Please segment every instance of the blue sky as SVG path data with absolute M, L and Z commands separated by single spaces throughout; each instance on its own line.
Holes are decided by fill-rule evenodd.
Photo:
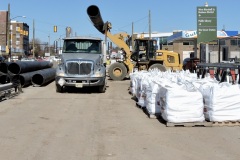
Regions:
M 48 42 L 49 40 L 48 35 L 52 44 L 54 40 L 56 40 L 65 35 L 65 30 L 67 26 L 71 27 L 74 35 L 83 36 L 91 36 L 104 38 L 104 36 L 96 30 L 90 21 L 86 11 L 89 5 L 97 5 L 100 9 L 103 20 L 111 22 L 113 27 L 111 33 L 126 32 L 131 35 L 132 29 L 132 23 L 134 23 L 134 32 L 148 32 L 148 18 L 149 10 L 151 13 L 151 28 L 152 32 L 171 32 L 174 30 L 197 30 L 197 19 L 196 10 L 198 6 L 204 6 L 205 2 L 207 1 L 210 6 L 217 6 L 217 18 L 218 30 L 221 30 L 224 26 L 226 30 L 239 31 L 240 26 L 239 13 L 240 0 L 162 0 L 57 0 L 0 0 L 0 10 L 8 10 L 8 3 L 10 6 L 11 18 L 18 16 L 26 16 L 26 18 L 16 18 L 16 20 L 29 24 L 30 30 L 30 40 L 32 37 L 33 19 L 35 22 L 35 38 L 39 39 L 42 42 Z M 53 29 L 54 25 L 58 26 L 58 32 L 54 34 Z

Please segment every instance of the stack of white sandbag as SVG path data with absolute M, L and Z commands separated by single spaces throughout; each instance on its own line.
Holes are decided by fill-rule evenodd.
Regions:
M 161 108 L 159 102 L 160 98 L 159 97 L 159 90 L 164 82 L 164 78 L 163 80 L 162 75 L 163 72 L 159 72 L 158 70 L 152 70 L 150 73 L 151 77 L 150 75 L 147 80 L 148 84 L 148 85 L 146 89 L 146 108 L 149 114 L 153 115 L 156 114 L 161 114 Z
M 203 79 L 198 79 L 196 74 L 188 71 L 172 72 L 163 72 L 152 70 L 147 72 L 143 71 L 135 72 L 130 76 L 132 85 L 132 92 L 135 93 L 138 100 L 137 104 L 142 107 L 146 107 L 149 114 L 156 114 L 160 113 L 164 120 L 175 123 L 188 122 L 201 122 L 205 120 L 214 121 L 236 121 L 240 120 L 240 87 L 238 83 L 234 85 L 224 82 L 225 83 L 220 83 L 214 79 L 213 79 L 208 76 Z
M 148 71 L 150 72 L 150 76 L 148 78 L 148 86 L 146 89 L 146 108 L 149 114 L 154 115 L 161 114 L 160 97 L 160 91 L 161 87 L 168 83 L 174 79 L 176 79 L 177 78 L 172 78 L 176 75 L 171 72 L 172 71 L 160 72 L 159 70 L 155 69 Z
M 179 72 L 161 72 L 157 70 L 152 70 L 148 72 L 143 71 L 137 72 L 135 76 L 131 76 L 131 81 L 134 81 L 135 90 L 138 101 L 138 105 L 146 108 L 149 114 L 161 114 L 164 119 L 169 122 L 193 122 L 198 121 L 196 122 L 204 121 L 203 108 L 203 99 L 201 94 L 192 84 L 189 80 L 196 79 L 197 76 L 185 71 Z
M 162 118 L 168 122 L 178 123 L 185 122 L 202 122 L 205 120 L 203 112 L 203 107 L 204 107 L 202 94 L 189 82 L 189 83 L 184 84 L 180 85 L 176 83 L 172 83 L 171 85 L 167 85 L 163 86 L 160 90 L 160 104 L 161 108 Z
M 137 86 L 137 76 L 139 75 L 138 72 L 139 71 L 134 71 L 136 72 L 130 73 L 130 91 L 133 96 L 136 96 Z
M 235 84 L 233 85 L 226 82 L 220 83 L 209 82 L 201 85 L 199 89 L 201 92 L 203 96 L 205 103 L 204 114 L 206 119 L 210 121 L 220 122 L 225 121 L 236 121 L 240 120 L 240 88 L 239 84 Z
M 146 106 L 145 102 L 146 98 L 146 88 L 148 84 L 147 80 L 148 80 L 147 76 L 148 77 L 150 73 L 146 71 L 137 71 L 131 74 L 130 75 L 131 85 L 131 89 L 130 89 L 132 93 L 138 100 L 137 104 L 142 107 L 145 107 Z

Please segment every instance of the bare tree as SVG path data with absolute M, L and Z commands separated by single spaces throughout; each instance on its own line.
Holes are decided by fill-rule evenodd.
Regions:
M 34 49 L 34 53 L 35 57 L 42 56 L 44 56 L 44 48 L 46 44 L 43 44 L 39 39 L 35 39 L 34 42 L 34 47 L 35 45 Z M 33 40 L 31 40 L 29 46 L 31 56 L 32 54 L 33 56 Z

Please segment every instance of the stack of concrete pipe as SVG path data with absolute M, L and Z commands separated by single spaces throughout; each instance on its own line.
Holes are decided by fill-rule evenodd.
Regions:
M 15 84 L 21 84 L 22 87 L 25 87 L 31 85 L 31 84 L 35 86 L 42 86 L 46 84 L 55 79 L 55 74 L 56 70 L 57 69 L 53 68 L 52 69 L 53 63 L 49 61 L 19 61 L 15 62 L 4 62 L 0 63 L 0 88 L 2 84 L 12 83 Z
M 13 89 L 17 90 L 14 88 L 17 88 L 18 84 L 14 83 L 11 82 L 11 77 L 8 73 L 8 69 L 7 68 L 9 63 L 8 62 L 6 63 L 1 62 L 0 65 L 0 102 L 3 99 L 5 99 L 10 96 L 11 93 Z

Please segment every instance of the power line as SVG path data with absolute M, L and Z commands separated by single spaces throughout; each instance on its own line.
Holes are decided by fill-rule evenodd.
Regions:
M 149 16 L 146 16 L 142 18 L 135 21 L 133 21 L 133 23 L 136 23 L 143 20 L 144 19 L 145 19 Z M 131 23 L 130 23 L 127 25 L 126 25 L 118 28 L 124 28 L 130 26 L 132 26 L 132 21 Z

